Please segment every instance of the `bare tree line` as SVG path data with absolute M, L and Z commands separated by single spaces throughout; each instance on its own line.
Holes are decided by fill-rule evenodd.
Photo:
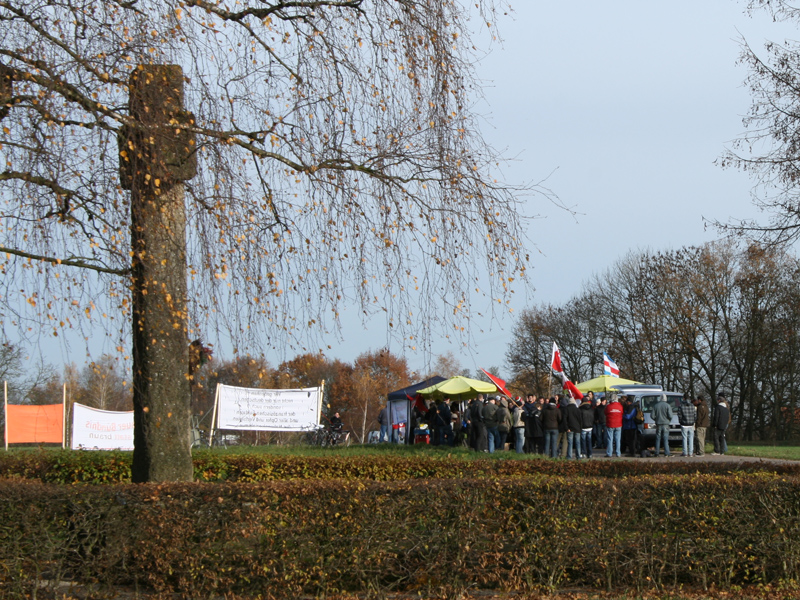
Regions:
M 798 404 L 795 391 L 800 382 L 800 263 L 796 257 L 778 247 L 742 246 L 728 240 L 670 251 L 631 253 L 584 285 L 580 293 L 562 306 L 544 305 L 524 311 L 514 331 L 506 357 L 519 384 L 546 395 L 547 375 L 553 340 L 559 345 L 567 374 L 574 381 L 582 381 L 603 374 L 602 354 L 605 350 L 619 364 L 622 377 L 661 385 L 666 389 L 701 394 L 713 402 L 721 392 L 733 400 L 734 436 L 746 440 L 786 440 L 796 436 Z

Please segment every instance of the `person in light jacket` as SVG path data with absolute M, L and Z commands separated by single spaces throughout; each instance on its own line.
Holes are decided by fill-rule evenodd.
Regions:
M 525 436 L 526 425 L 523 418 L 524 412 L 521 399 L 516 401 L 512 400 L 513 405 L 512 416 L 512 428 L 513 438 L 516 454 L 524 454 Z
M 655 449 L 655 456 L 659 457 L 660 443 L 663 442 L 665 458 L 671 456 L 669 445 L 669 436 L 670 424 L 674 415 L 672 409 L 667 400 L 666 394 L 662 394 L 651 410 L 651 414 L 656 426 Z

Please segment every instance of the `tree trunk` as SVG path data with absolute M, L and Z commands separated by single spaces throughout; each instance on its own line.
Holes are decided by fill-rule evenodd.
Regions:
M 132 246 L 134 451 L 131 477 L 134 482 L 157 481 L 192 481 L 193 473 L 190 445 L 190 393 L 186 301 L 186 221 L 183 180 L 192 175 L 194 166 L 180 157 L 193 153 L 193 142 L 176 133 L 175 124 L 187 118 L 182 111 L 182 73 L 180 67 L 159 65 L 139 67 L 131 78 L 131 114 L 139 123 L 127 131 L 121 143 L 122 179 L 131 188 L 131 224 Z
M 368 408 L 369 400 L 368 391 L 364 390 L 365 399 L 364 402 L 364 409 L 362 423 L 361 431 L 361 435 L 359 443 L 364 443 L 366 439 L 366 427 Z

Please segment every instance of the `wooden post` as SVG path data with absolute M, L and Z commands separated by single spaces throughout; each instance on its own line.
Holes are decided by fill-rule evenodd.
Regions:
M 64 382 L 62 388 L 62 449 L 66 449 L 68 427 L 67 422 L 66 401 L 66 382 Z
M 220 383 L 217 383 L 213 408 L 211 425 L 210 427 L 208 441 L 208 448 L 212 447 L 216 423 L 220 392 Z
M 195 138 L 180 127 L 194 123 L 192 115 L 183 111 L 183 77 L 181 67 L 173 65 L 141 65 L 131 74 L 129 106 L 133 123 L 122 130 L 119 138 L 121 184 L 131 191 L 133 386 L 134 414 L 134 450 L 132 468 L 132 481 L 191 481 L 193 474 L 191 454 L 189 365 L 186 302 L 186 220 L 183 182 L 196 173 Z

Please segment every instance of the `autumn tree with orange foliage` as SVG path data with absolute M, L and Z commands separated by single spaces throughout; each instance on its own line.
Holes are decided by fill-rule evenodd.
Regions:
M 353 366 L 337 359 L 329 359 L 321 353 L 313 354 L 307 353 L 296 357 L 279 365 L 277 376 L 281 388 L 302 387 L 316 387 L 324 382 L 323 412 L 322 419 L 324 423 L 331 414 L 340 409 L 339 399 L 350 397 L 353 387 Z
M 378 414 L 382 407 L 386 405 L 388 393 L 410 385 L 410 375 L 406 359 L 396 356 L 386 349 L 361 353 L 353 363 L 352 382 L 352 394 L 338 399 L 338 404 L 342 409 L 342 418 L 345 424 L 354 434 L 360 444 L 366 440 L 367 431 L 376 427 Z

